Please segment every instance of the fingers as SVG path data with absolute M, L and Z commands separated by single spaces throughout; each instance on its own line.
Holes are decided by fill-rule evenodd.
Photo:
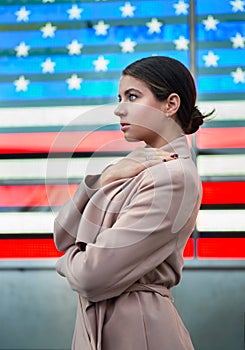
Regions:
M 165 159 L 162 161 L 168 161 L 176 159 L 178 159 L 178 154 L 174 153 L 175 154 L 170 154 L 163 158 Z
M 158 160 L 165 161 L 165 162 L 179 158 L 177 153 L 171 153 L 158 149 L 147 149 L 147 150 L 144 156 L 145 156 L 145 160 L 146 162 L 149 161 L 154 160 L 152 161 Z
M 166 162 L 177 159 L 179 154 L 167 152 L 161 149 L 145 147 L 146 148 L 138 148 L 126 156 L 127 159 L 131 159 L 146 166 L 150 166 L 157 163 L 162 162 Z

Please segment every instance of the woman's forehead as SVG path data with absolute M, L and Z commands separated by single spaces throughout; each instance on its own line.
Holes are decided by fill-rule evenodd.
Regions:
M 136 89 L 141 91 L 148 90 L 149 90 L 146 84 L 141 80 L 133 77 L 129 75 L 122 75 L 120 79 L 119 88 L 120 91 L 124 91 L 130 89 Z

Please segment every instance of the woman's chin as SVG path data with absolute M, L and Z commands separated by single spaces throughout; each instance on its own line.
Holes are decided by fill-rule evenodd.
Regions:
M 141 140 L 135 138 L 125 135 L 124 136 L 125 140 L 129 142 L 140 142 Z

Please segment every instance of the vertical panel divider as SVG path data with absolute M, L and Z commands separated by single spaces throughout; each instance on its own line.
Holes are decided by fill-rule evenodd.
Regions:
M 190 70 L 195 80 L 197 76 L 196 57 L 196 4 L 196 0 L 190 0 L 190 12 L 189 16 L 190 36 L 190 48 L 189 52 L 190 56 Z M 196 159 L 197 157 L 198 151 L 196 143 L 196 136 L 194 133 L 192 136 L 192 147 L 193 151 L 192 154 L 194 162 L 196 163 Z M 192 236 L 194 239 L 194 258 L 197 258 L 196 244 L 198 237 L 199 239 L 199 234 L 195 226 L 194 232 L 193 230 Z

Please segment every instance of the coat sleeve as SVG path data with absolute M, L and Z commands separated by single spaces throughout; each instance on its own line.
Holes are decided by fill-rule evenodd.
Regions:
M 77 190 L 73 198 L 66 202 L 60 210 L 54 222 L 54 238 L 55 244 L 58 250 L 62 251 L 66 251 L 69 247 L 75 243 L 77 233 L 80 220 L 83 212 L 86 205 L 89 200 L 97 190 L 90 187 L 97 179 L 99 175 L 95 175 L 93 176 L 87 176 L 84 181 L 82 181 Z
M 156 167 L 155 171 L 149 175 L 142 175 L 143 179 L 136 193 L 128 205 L 123 209 L 112 227 L 104 230 L 99 234 L 95 243 L 87 245 L 86 251 L 82 252 L 76 245 L 71 246 L 65 255 L 59 259 L 56 266 L 57 270 L 61 275 L 66 277 L 72 289 L 78 292 L 85 298 L 94 302 L 114 297 L 119 295 L 143 276 L 159 265 L 170 256 L 176 247 L 178 235 L 171 230 L 177 210 L 180 205 L 184 186 L 181 179 L 173 180 L 167 171 L 159 176 L 160 167 Z

